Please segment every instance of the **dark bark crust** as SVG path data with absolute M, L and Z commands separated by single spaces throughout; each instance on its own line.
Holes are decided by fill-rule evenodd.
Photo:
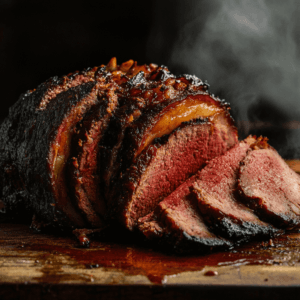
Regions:
M 8 210 L 22 210 L 24 207 L 38 214 L 45 222 L 54 223 L 63 226 L 70 226 L 69 221 L 60 210 L 55 207 L 56 203 L 53 197 L 48 161 L 49 152 L 56 132 L 62 122 L 70 112 L 72 108 L 85 99 L 96 85 L 92 82 L 71 89 L 57 96 L 49 103 L 46 110 L 35 110 L 41 100 L 39 91 L 21 96 L 18 102 L 10 111 L 9 117 L 5 121 L 1 128 L 1 140 L 2 146 L 1 150 L 0 163 L 6 171 L 1 174 L 3 184 L 2 197 Z M 84 224 L 79 213 L 75 213 L 78 215 L 78 223 Z M 17 191 L 15 188 L 16 184 L 18 187 Z
M 268 237 L 272 237 L 277 234 L 279 230 L 271 226 L 260 226 L 256 224 L 249 222 L 244 222 L 241 220 L 237 221 L 222 215 L 218 215 L 219 217 L 211 215 L 206 214 L 204 215 L 201 209 L 201 214 L 205 216 L 205 220 L 209 228 L 216 234 L 232 241 L 236 243 L 241 243 L 256 239 L 257 240 Z
M 216 236 L 211 238 L 201 238 L 196 236 L 190 235 L 183 230 L 178 226 L 177 228 L 171 227 L 161 221 L 153 221 L 149 220 L 149 222 L 145 222 L 140 229 L 142 232 L 147 230 L 146 226 L 152 223 L 156 223 L 156 227 L 160 227 L 160 234 L 153 238 L 146 237 L 151 241 L 152 245 L 156 245 L 164 251 L 174 252 L 178 254 L 194 254 L 201 255 L 206 254 L 213 251 L 222 251 L 227 250 L 233 247 L 233 243 L 232 242 L 221 237 Z M 153 234 L 153 228 L 148 229 L 151 230 Z

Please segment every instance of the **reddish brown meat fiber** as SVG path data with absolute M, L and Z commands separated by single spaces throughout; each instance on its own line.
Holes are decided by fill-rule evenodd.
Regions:
M 178 252 L 199 252 L 210 250 L 211 247 L 229 246 L 230 242 L 218 237 L 207 228 L 199 211 L 196 197 L 190 190 L 198 175 L 194 175 L 187 180 L 182 184 L 178 188 L 162 201 L 157 206 L 154 211 L 145 217 L 139 219 L 139 230 L 149 239 L 156 239 L 160 243 L 167 243 Z
M 239 180 L 239 188 L 246 204 L 256 211 L 261 218 L 277 226 L 284 228 L 288 228 L 299 227 L 300 223 L 300 179 L 299 175 L 289 168 L 289 167 L 274 149 L 261 149 L 251 151 L 244 160 L 240 169 Z
M 235 192 L 237 185 L 237 179 L 240 163 L 245 157 L 250 148 L 253 139 L 251 138 L 238 144 L 223 155 L 211 160 L 201 171 L 193 187 L 198 199 L 198 204 L 201 212 L 208 224 L 222 235 L 228 238 L 241 240 L 256 236 L 265 235 L 269 235 L 276 230 L 270 225 L 261 221 L 250 209 L 238 201 Z
M 144 151 L 135 164 L 130 168 L 129 175 L 124 181 L 121 198 L 118 201 L 120 207 L 123 207 L 121 211 L 123 221 L 129 229 L 133 229 L 136 225 L 137 220 L 151 212 L 156 206 L 161 201 L 173 191 L 189 177 L 194 174 L 209 160 L 226 152 L 237 141 L 233 139 L 228 140 L 228 136 L 235 136 L 230 127 L 210 122 L 194 122 L 183 124 L 169 136 L 165 137 L 165 139 L 150 146 Z

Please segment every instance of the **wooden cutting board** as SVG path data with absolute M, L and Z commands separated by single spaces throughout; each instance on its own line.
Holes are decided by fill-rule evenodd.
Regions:
M 293 232 L 269 241 L 257 242 L 237 247 L 231 251 L 215 253 L 202 256 L 177 256 L 162 252 L 158 249 L 153 249 L 139 236 L 114 228 L 105 231 L 93 238 L 89 249 L 80 248 L 75 238 L 51 233 L 39 233 L 31 230 L 27 224 L 0 223 L 0 299 L 80 299 L 91 296 L 95 299 L 107 298 L 150 299 L 163 299 L 170 298 L 175 299 L 190 298 L 201 295 L 201 299 L 215 299 L 226 296 L 232 299 L 240 299 L 242 293 L 244 299 L 252 299 L 262 295 L 266 299 L 288 299 L 290 295 L 294 299 L 299 297 L 300 287 L 300 232 Z M 288 161 L 289 166 L 300 173 L 300 161 Z

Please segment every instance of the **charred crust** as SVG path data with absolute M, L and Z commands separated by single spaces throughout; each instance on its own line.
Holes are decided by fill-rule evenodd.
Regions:
M 191 236 L 185 232 L 182 233 L 182 238 L 180 242 L 176 244 L 175 248 L 175 252 L 184 254 L 185 253 L 197 253 L 202 254 L 209 253 L 214 251 L 227 250 L 233 246 L 232 242 L 229 241 L 222 238 L 209 239 L 205 238 L 200 238 L 193 236 Z
M 290 215 L 281 214 L 277 214 L 262 207 L 263 206 L 258 203 L 261 203 L 261 198 L 255 197 L 250 197 L 244 193 L 242 186 L 240 185 L 240 181 L 238 178 L 238 186 L 239 200 L 252 210 L 256 212 L 255 213 L 261 220 L 269 223 L 272 224 L 278 228 L 286 228 L 291 229 L 299 226 L 300 222 L 295 219 L 296 215 L 295 214 L 292 218 Z
M 162 68 L 163 69 L 159 69 L 155 76 L 154 80 L 157 81 L 161 81 L 163 82 L 170 78 L 175 78 L 175 77 L 171 72 L 166 69 Z
M 155 245 L 161 250 L 169 252 L 175 252 L 178 254 L 206 254 L 215 251 L 226 250 L 234 246 L 231 242 L 221 237 L 215 236 L 210 238 L 193 236 L 189 234 L 183 229 L 180 226 L 176 225 L 176 221 L 171 217 L 172 221 L 168 222 L 165 214 L 165 210 L 162 206 L 158 205 L 152 213 L 145 217 L 139 219 L 139 229 L 147 238 L 151 240 L 152 246 Z M 154 223 L 158 225 L 153 226 Z
M 3 175 L 1 179 L 5 191 L 2 196 L 6 203 L 7 207 L 17 211 L 22 211 L 25 204 L 31 212 L 36 214 L 42 219 L 58 227 L 70 227 L 74 226 L 62 212 L 56 207 L 51 190 L 50 185 L 49 171 L 47 167 L 47 159 L 49 151 L 49 146 L 58 127 L 71 107 L 87 96 L 94 87 L 96 83 L 88 83 L 81 86 L 73 88 L 52 100 L 48 110 L 36 111 L 39 102 L 44 93 L 39 88 L 28 96 L 22 95 L 17 104 L 10 110 L 10 114 L 1 128 L 2 133 L 1 140 L 5 146 L 1 148 L 0 164 L 3 166 L 12 160 L 15 171 L 14 174 L 15 180 L 12 181 L 8 178 L 3 181 Z M 21 190 L 16 190 L 12 182 L 22 186 Z M 32 201 L 32 199 L 39 199 L 39 201 Z M 13 125 L 17 122 L 18 126 Z M 34 130 L 31 129 L 35 126 Z
M 248 222 L 237 221 L 237 220 L 234 221 L 226 217 L 224 217 L 216 223 L 216 219 L 209 223 L 211 228 L 221 236 L 235 241 L 240 243 L 255 239 L 259 239 L 274 236 L 278 230 L 276 230 L 272 225 L 266 226 L 260 226 L 256 224 Z
M 130 79 L 127 83 L 127 85 L 131 88 L 136 86 L 142 83 L 145 79 L 145 73 L 142 71 L 139 72 L 139 73 Z
M 203 81 L 194 75 L 185 74 L 181 76 L 183 77 L 187 80 L 192 84 L 196 86 L 204 85 Z M 206 83 L 206 88 L 207 90 L 208 86 Z

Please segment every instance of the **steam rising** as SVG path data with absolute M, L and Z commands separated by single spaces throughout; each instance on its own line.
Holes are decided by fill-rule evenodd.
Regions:
M 160 7 L 161 15 L 158 14 L 149 44 L 149 58 L 160 63 L 167 63 L 173 71 L 195 74 L 202 79 L 206 79 L 211 86 L 211 91 L 231 103 L 233 114 L 237 122 L 241 139 L 250 134 L 262 134 L 270 138 L 270 143 L 286 158 L 300 158 L 300 20 L 299 16 L 300 6 L 298 1 L 255 1 L 245 0 L 183 1 L 172 1 L 175 10 L 168 22 L 161 17 L 168 12 L 168 6 L 157 2 L 157 7 Z

